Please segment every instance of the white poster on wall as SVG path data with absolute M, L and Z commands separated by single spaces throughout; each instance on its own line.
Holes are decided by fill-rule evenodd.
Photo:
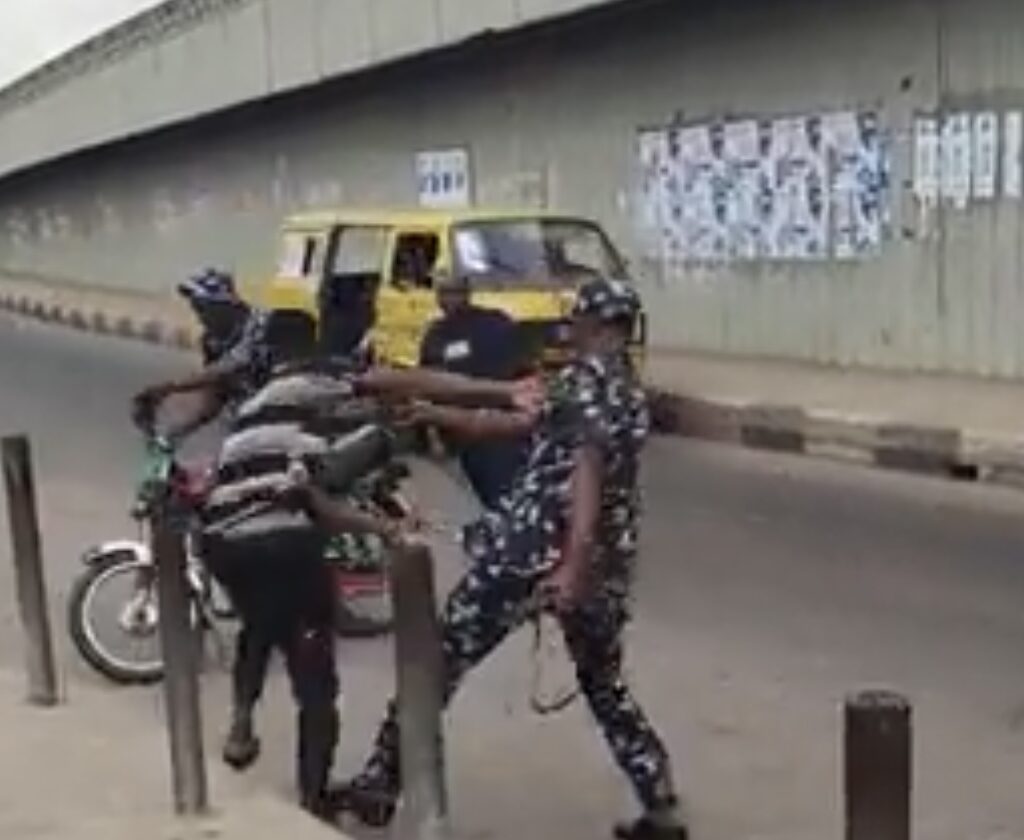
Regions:
M 778 189 L 776 195 L 776 233 L 775 255 L 780 258 L 797 260 L 818 259 L 827 256 L 828 230 L 827 177 L 827 154 L 823 143 L 821 118 L 817 116 L 776 120 L 774 148 L 779 157 L 778 168 Z
M 941 162 L 941 148 L 938 121 L 933 117 L 920 117 L 915 120 L 914 131 L 914 194 L 921 203 L 928 204 L 935 202 L 940 194 Z
M 979 200 L 990 200 L 995 198 L 996 192 L 999 135 L 998 128 L 998 115 L 994 112 L 983 112 L 974 114 L 972 168 L 972 184 L 974 197 Z
M 755 260 L 763 253 L 761 206 L 762 174 L 759 140 L 759 127 L 755 120 L 727 123 L 724 129 L 724 153 L 727 183 L 725 216 L 730 259 Z
M 1024 115 L 1019 111 L 1006 112 L 1004 119 L 1002 167 L 1003 195 L 1007 198 L 1020 199 L 1024 190 L 1024 173 L 1022 173 L 1022 139 L 1024 139 Z
M 839 260 L 857 259 L 876 254 L 880 250 L 885 222 L 888 191 L 887 172 L 883 162 L 882 139 L 876 116 L 870 113 L 838 112 L 824 117 L 824 132 L 831 159 L 830 201 L 832 214 L 833 254 Z
M 942 150 L 941 177 L 943 197 L 960 209 L 966 208 L 971 194 L 972 144 L 972 116 L 966 112 L 949 116 L 944 123 L 941 136 Z
M 666 236 L 665 221 L 668 211 L 668 199 L 666 191 L 668 177 L 668 131 L 661 129 L 640 132 L 638 137 L 639 179 L 635 222 L 646 254 L 651 257 L 661 257 Z
M 419 201 L 422 206 L 429 207 L 458 208 L 469 206 L 471 202 L 472 185 L 468 150 L 461 148 L 425 151 L 416 154 L 416 172 Z

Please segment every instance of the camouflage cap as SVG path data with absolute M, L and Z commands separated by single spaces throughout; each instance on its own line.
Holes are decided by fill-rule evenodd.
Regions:
M 621 321 L 634 321 L 642 311 L 642 302 L 637 292 L 633 286 L 622 281 L 600 278 L 586 282 L 578 291 L 572 313 L 575 316 L 593 316 L 604 322 Z

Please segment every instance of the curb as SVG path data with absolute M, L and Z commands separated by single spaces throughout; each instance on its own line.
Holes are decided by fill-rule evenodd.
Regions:
M 792 406 L 742 402 L 683 396 L 652 387 L 650 393 L 655 430 L 663 433 L 712 441 L 754 449 L 829 458 L 881 468 L 964 481 L 976 481 L 1024 489 L 1024 438 L 1003 441 L 950 428 L 896 423 L 883 418 L 860 417 Z
M 178 349 L 199 349 L 198 335 L 194 331 L 176 324 L 164 322 L 155 317 L 138 318 L 125 314 L 115 313 L 93 306 L 64 305 L 56 302 L 50 302 L 24 294 L 0 293 L 0 310 L 43 322 L 99 335 L 115 337 Z
M 896 423 L 888 419 L 854 416 L 796 406 L 746 402 L 677 394 L 654 387 L 649 389 L 655 431 L 663 434 L 704 440 L 753 449 L 833 459 L 876 467 L 965 481 L 978 481 L 1024 489 L 1024 439 L 1001 440 L 952 428 Z M 0 292 L 0 310 L 82 331 L 179 349 L 198 350 L 198 332 L 152 315 L 138 317 L 106 311 L 97 306 L 66 305 L 48 300 L 45 288 L 40 296 Z

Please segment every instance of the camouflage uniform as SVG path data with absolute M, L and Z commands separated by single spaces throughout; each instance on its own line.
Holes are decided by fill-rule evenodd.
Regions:
M 638 483 L 640 452 L 648 432 L 649 417 L 644 394 L 626 352 L 608 357 L 584 356 L 566 367 L 553 383 L 535 431 L 526 464 L 501 506 L 464 529 L 463 543 L 472 565 L 448 598 L 441 620 L 447 701 L 466 674 L 530 616 L 539 586 L 559 562 L 570 509 L 570 484 L 578 447 L 591 444 L 601 451 L 604 466 L 600 517 L 591 564 L 591 589 L 574 612 L 559 617 L 567 647 L 575 663 L 578 682 L 617 760 L 648 812 L 676 804 L 666 750 L 625 683 L 622 671 L 622 631 L 629 617 L 628 598 L 637 553 L 640 498 Z M 384 802 L 395 800 L 400 790 L 399 733 L 395 707 L 392 702 L 364 770 L 346 789 L 380 796 Z M 598 300 L 581 300 L 577 308 L 607 314 Z

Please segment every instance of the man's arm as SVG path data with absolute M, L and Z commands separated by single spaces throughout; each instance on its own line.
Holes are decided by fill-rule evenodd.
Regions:
M 601 453 L 595 445 L 585 444 L 576 450 L 570 488 L 571 498 L 568 531 L 563 556 L 563 564 L 578 572 L 586 566 L 593 548 L 600 511 L 603 464 Z
M 569 521 L 560 562 L 545 583 L 543 589 L 559 611 L 570 612 L 576 607 L 585 592 L 592 555 L 597 536 L 597 527 L 600 515 L 603 462 L 599 448 L 591 444 L 585 444 L 576 451 L 571 479 Z
M 171 426 L 165 430 L 166 436 L 172 439 L 179 439 L 187 437 L 212 421 L 222 412 L 227 401 L 222 388 L 209 387 L 199 393 L 199 399 L 194 411 L 179 419 Z
M 437 426 L 469 439 L 508 438 L 517 438 L 529 433 L 536 422 L 536 414 L 525 410 L 467 409 L 429 404 L 416 406 L 413 413 L 416 420 Z
M 358 378 L 358 385 L 362 390 L 384 396 L 391 396 L 409 399 L 430 399 L 445 402 L 496 402 L 510 406 L 514 404 L 516 389 L 514 383 L 468 377 L 438 370 L 373 368 Z
M 400 536 L 401 530 L 396 522 L 360 510 L 353 505 L 332 498 L 321 489 L 312 485 L 307 488 L 309 512 L 319 525 L 332 534 L 350 533 L 375 535 L 389 542 L 393 542 Z
M 171 380 L 146 388 L 139 394 L 139 398 L 157 401 L 172 395 L 197 391 L 218 389 L 224 386 L 235 376 L 242 372 L 245 366 L 241 363 L 233 362 L 229 364 L 218 364 L 175 380 Z

